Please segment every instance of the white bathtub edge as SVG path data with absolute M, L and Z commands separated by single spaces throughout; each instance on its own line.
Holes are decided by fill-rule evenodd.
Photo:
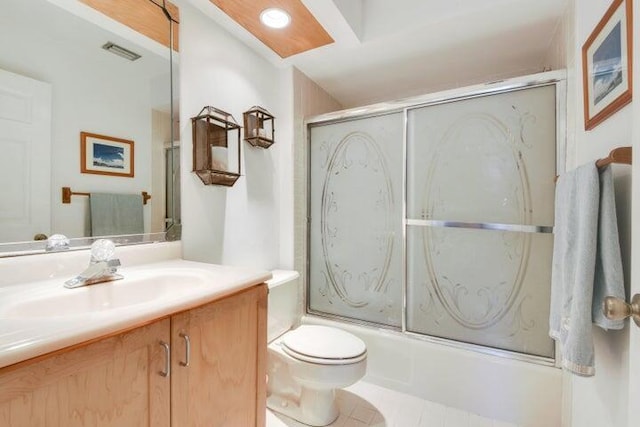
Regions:
M 558 368 L 460 349 L 421 340 L 383 329 L 367 327 L 310 316 L 303 316 L 302 324 L 319 324 L 337 327 L 349 331 L 365 341 L 368 353 L 368 367 L 365 381 L 428 400 L 464 410 L 486 417 L 525 426 L 561 426 L 562 388 L 562 371 Z

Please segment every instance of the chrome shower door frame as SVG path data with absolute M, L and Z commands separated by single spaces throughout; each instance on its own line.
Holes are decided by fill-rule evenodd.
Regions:
M 549 366 L 557 366 L 556 359 L 526 354 L 443 338 L 425 335 L 407 330 L 407 225 L 423 225 L 420 220 L 407 219 L 407 176 L 408 112 L 412 109 L 431 106 L 520 90 L 544 86 L 555 86 L 556 152 L 556 175 L 562 174 L 565 169 L 567 145 L 566 141 L 567 121 L 566 70 L 558 70 L 509 79 L 409 98 L 397 101 L 380 103 L 311 117 L 304 120 L 304 131 L 306 132 L 307 168 L 306 178 L 307 182 L 306 246 L 305 303 L 306 313 L 320 317 L 349 322 L 366 327 L 383 328 L 424 341 L 501 357 Z M 337 315 L 314 311 L 310 307 L 310 255 L 311 183 L 311 134 L 309 130 L 312 126 L 332 124 L 359 119 L 369 118 L 402 112 L 403 125 L 402 158 L 402 247 L 401 262 L 403 267 L 401 317 L 402 323 L 400 328 Z M 427 221 L 440 226 L 530 232 L 551 233 L 553 228 L 522 225 L 483 223 L 467 223 L 444 221 Z M 559 353 L 556 346 L 555 354 Z

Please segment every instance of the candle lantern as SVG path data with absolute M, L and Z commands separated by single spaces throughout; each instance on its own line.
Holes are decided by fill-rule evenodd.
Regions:
M 254 146 L 258 146 L 264 148 L 269 148 L 274 142 L 274 116 L 269 113 L 266 109 L 258 106 L 255 106 L 243 113 L 244 121 L 244 140 Z
M 193 156 L 193 170 L 205 185 L 216 185 L 233 186 L 241 174 L 240 127 L 231 114 L 210 106 L 205 106 L 197 116 L 192 118 Z

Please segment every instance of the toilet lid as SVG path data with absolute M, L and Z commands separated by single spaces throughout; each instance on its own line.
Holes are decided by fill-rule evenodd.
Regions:
M 348 332 L 336 328 L 314 325 L 303 325 L 285 335 L 282 341 L 283 346 L 287 353 L 293 353 L 315 359 L 334 360 L 341 360 L 359 358 L 366 353 L 366 345 L 361 339 Z

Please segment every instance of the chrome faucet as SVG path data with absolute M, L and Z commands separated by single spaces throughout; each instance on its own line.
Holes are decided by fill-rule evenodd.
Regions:
M 64 285 L 67 288 L 75 288 L 93 284 L 123 279 L 122 275 L 116 273 L 118 268 L 121 264 L 119 259 L 114 258 L 115 252 L 115 245 L 111 240 L 99 239 L 94 242 L 91 247 L 91 258 L 89 267 L 77 276 L 65 282 Z

